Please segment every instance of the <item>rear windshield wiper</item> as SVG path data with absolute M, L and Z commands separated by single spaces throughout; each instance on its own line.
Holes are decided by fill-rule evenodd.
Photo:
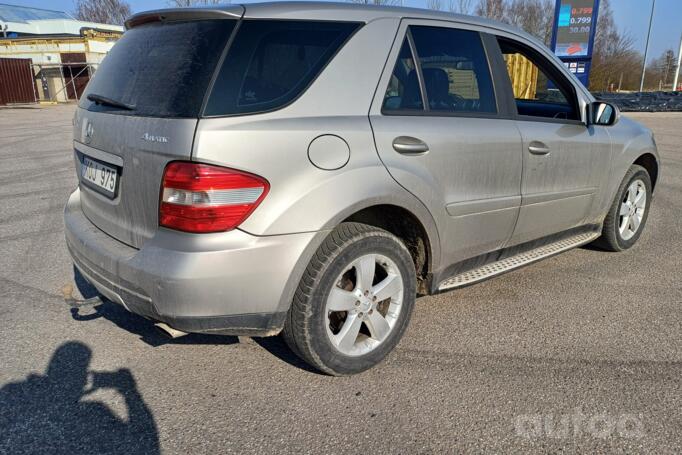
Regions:
M 97 104 L 106 105 L 113 107 L 116 107 L 121 109 L 130 110 L 135 110 L 135 105 L 128 104 L 118 101 L 109 98 L 101 95 L 92 94 L 87 95 L 87 99 Z

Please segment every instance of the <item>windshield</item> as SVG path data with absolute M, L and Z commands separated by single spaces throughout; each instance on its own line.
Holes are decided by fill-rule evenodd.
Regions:
M 139 26 L 126 31 L 104 60 L 88 85 L 79 106 L 89 110 L 124 115 L 184 118 L 197 118 L 213 73 L 228 39 L 236 25 L 236 20 L 221 19 L 183 22 L 156 22 Z M 95 102 L 104 99 L 112 102 Z M 121 108 L 129 105 L 132 109 Z

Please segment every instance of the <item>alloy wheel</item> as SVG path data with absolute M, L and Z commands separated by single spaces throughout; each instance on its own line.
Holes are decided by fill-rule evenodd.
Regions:
M 351 262 L 339 276 L 329 294 L 326 304 L 326 330 L 332 344 L 342 353 L 349 356 L 359 356 L 370 352 L 386 340 L 396 325 L 402 308 L 404 288 L 403 279 L 397 266 L 390 258 L 379 254 L 366 254 Z
M 622 239 L 627 241 L 633 237 L 638 231 L 645 213 L 647 198 L 645 183 L 641 180 L 637 179 L 630 184 L 626 193 L 621 203 L 619 215 L 619 233 Z

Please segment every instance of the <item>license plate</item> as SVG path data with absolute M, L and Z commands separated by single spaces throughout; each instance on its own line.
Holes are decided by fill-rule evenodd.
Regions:
M 117 179 L 117 171 L 115 167 L 109 166 L 84 156 L 81 171 L 81 176 L 84 182 L 107 195 L 113 197 L 115 194 Z

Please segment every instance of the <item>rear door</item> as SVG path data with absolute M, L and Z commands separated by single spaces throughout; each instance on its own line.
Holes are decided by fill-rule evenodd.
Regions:
M 188 10 L 133 18 L 132 26 L 115 45 L 98 69 L 82 96 L 74 122 L 74 145 L 77 170 L 80 182 L 82 210 L 87 218 L 100 229 L 118 240 L 138 248 L 156 232 L 158 225 L 158 208 L 161 179 L 166 164 L 170 161 L 191 158 L 194 134 L 203 103 L 216 67 L 243 9 L 237 6 L 234 11 Z
M 421 200 L 431 211 L 439 226 L 444 266 L 500 249 L 512 234 L 520 204 L 520 183 L 522 167 L 521 142 L 518 130 L 496 93 L 498 86 L 497 76 L 491 73 L 487 55 L 497 44 L 494 39 L 471 28 L 438 21 L 409 20 L 403 21 L 370 114 L 370 119 L 380 157 L 395 180 Z
M 576 227 L 586 222 L 598 197 L 601 183 L 609 171 L 611 147 L 609 138 L 603 127 L 593 125 L 588 126 L 583 122 L 578 94 L 574 86 L 553 63 L 529 46 L 510 38 L 498 38 L 514 97 L 514 103 L 518 114 L 516 122 L 523 140 L 522 204 L 518 222 L 510 244 L 518 244 L 544 237 Z

